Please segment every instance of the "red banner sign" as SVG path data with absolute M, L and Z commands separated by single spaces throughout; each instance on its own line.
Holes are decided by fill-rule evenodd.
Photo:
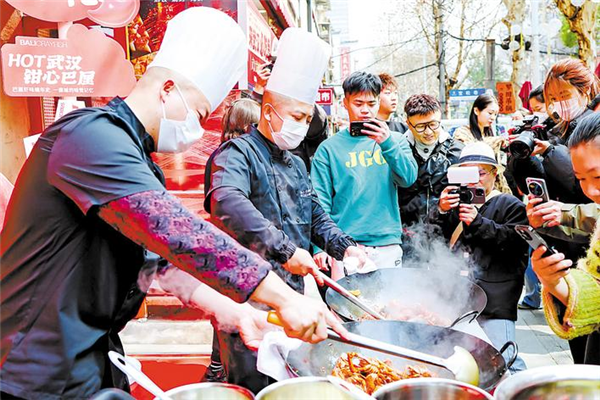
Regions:
M 341 47 L 340 50 L 341 54 L 340 59 L 340 68 L 341 80 L 343 81 L 351 74 L 350 55 L 350 48 L 348 47 Z
M 500 111 L 499 109 L 500 114 L 513 114 L 516 110 L 516 100 L 513 89 L 513 86 L 511 82 L 497 82 L 496 87 L 498 94 L 498 100 Z
M 116 28 L 126 26 L 138 13 L 140 6 L 140 0 L 5 0 L 12 6 L 28 15 L 44 21 L 57 22 L 76 21 L 87 18 L 103 26 Z
M 87 28 L 81 25 L 73 25 L 67 33 L 67 39 L 55 39 L 31 37 L 17 37 L 14 44 L 5 44 L 1 50 L 4 91 L 9 96 L 31 97 L 76 96 L 80 97 L 103 96 L 127 96 L 136 82 L 131 63 L 125 57 L 124 51 L 117 42 L 104 35 L 101 31 Z
M 247 75 L 240 80 L 239 89 L 253 88 L 257 81 L 257 72 L 261 64 L 268 62 L 274 46 L 277 42 L 277 37 L 262 16 L 252 0 L 238 0 L 238 23 L 245 32 L 248 39 L 249 57 L 248 55 Z
M 319 88 L 317 102 L 316 100 L 316 104 L 323 105 L 331 105 L 333 104 L 334 92 L 333 88 Z

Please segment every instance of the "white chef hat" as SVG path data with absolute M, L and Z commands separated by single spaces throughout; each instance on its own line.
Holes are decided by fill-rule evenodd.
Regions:
M 167 29 L 161 47 L 154 60 L 147 68 L 162 67 L 176 72 L 193 82 L 206 97 L 211 105 L 211 112 L 219 105 L 241 76 L 247 61 L 247 40 L 242 30 L 234 20 L 224 13 L 215 9 L 203 6 L 191 8 L 181 12 L 168 22 Z
M 283 33 L 278 44 L 276 60 L 265 89 L 311 105 L 315 103 L 323 76 L 327 68 L 330 56 L 330 46 L 315 35 L 298 28 L 287 28 Z

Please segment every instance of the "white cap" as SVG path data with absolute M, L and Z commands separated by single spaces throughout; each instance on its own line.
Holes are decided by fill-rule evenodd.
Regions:
M 207 98 L 213 111 L 218 106 L 240 78 L 247 62 L 247 40 L 242 30 L 234 20 L 224 13 L 215 9 L 203 6 L 191 8 L 181 12 L 168 22 L 167 29 L 161 47 L 154 60 L 147 68 L 162 67 L 177 72 L 192 82 Z
M 481 141 L 476 141 L 478 142 L 471 143 L 465 146 L 461 152 L 460 157 L 458 163 L 459 165 L 468 164 L 486 164 L 490 165 L 497 166 L 497 163 L 494 151 L 489 145 Z
M 330 56 L 330 46 L 315 35 L 298 28 L 288 28 L 283 33 L 278 44 L 276 60 L 265 89 L 311 105 L 315 103 L 323 76 L 327 68 Z

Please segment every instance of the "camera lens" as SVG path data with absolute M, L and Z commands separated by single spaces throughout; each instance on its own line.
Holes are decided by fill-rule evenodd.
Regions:
M 477 188 L 476 191 L 476 195 L 479 197 L 481 197 L 485 195 L 485 190 L 481 188 Z
M 538 197 L 543 195 L 543 189 L 539 183 L 535 182 L 531 182 L 528 186 L 530 193 Z
M 525 132 L 520 135 L 512 142 L 510 143 L 509 148 L 511 154 L 517 158 L 521 159 L 529 157 L 533 151 L 535 145 L 533 133 L 529 132 Z

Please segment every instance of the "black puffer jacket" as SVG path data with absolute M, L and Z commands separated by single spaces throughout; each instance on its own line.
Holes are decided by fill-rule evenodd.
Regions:
M 448 185 L 447 174 L 448 167 L 453 164 L 457 163 L 464 145 L 460 142 L 456 141 L 444 132 L 440 136 L 440 142 L 434 149 L 431 156 L 426 160 L 418 154 L 414 143 L 414 139 L 409 131 L 407 135 L 413 154 L 418 166 L 418 173 L 417 180 L 413 185 L 408 188 L 398 188 L 400 212 L 403 225 L 407 227 L 425 219 L 429 213 L 429 209 L 437 205 L 442 190 Z
M 524 273 L 527 263 L 528 245 L 517 233 L 513 228 L 517 225 L 527 225 L 527 218 L 525 205 L 514 196 L 507 194 L 501 194 L 489 199 L 478 211 L 478 215 L 470 226 L 464 225 L 464 230 L 453 249 L 458 252 L 464 252 L 468 254 L 469 278 L 482 287 L 486 294 L 488 301 L 482 314 L 487 318 L 517 320 L 517 306 L 524 282 Z M 431 222 L 441 226 L 445 238 L 450 239 L 460 221 L 456 209 L 446 214 L 440 214 L 436 206 L 431 212 Z

